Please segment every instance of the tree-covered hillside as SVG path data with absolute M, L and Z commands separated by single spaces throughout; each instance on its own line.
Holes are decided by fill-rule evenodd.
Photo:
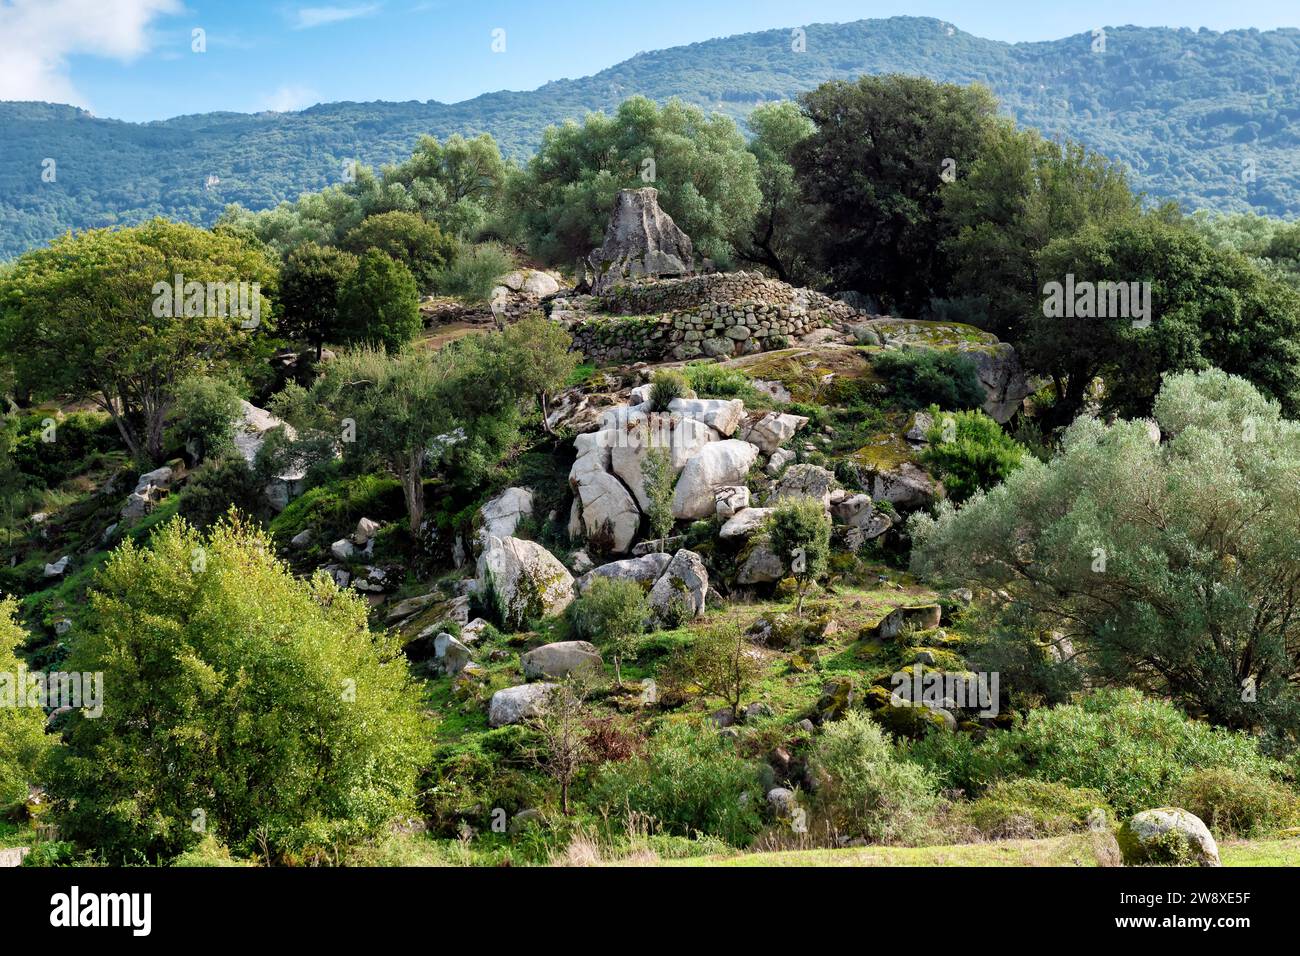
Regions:
M 673 96 L 742 119 L 757 103 L 792 97 L 832 78 L 898 71 L 958 83 L 985 82 L 1008 115 L 1051 136 L 1069 136 L 1131 167 L 1134 184 L 1154 198 L 1173 198 L 1187 206 L 1291 216 L 1300 211 L 1300 30 L 1217 32 L 1126 27 L 1106 28 L 1104 52 L 1094 52 L 1095 37 L 1087 33 L 1051 42 L 1012 45 L 978 38 L 932 18 L 895 18 L 807 26 L 805 52 L 794 52 L 791 32 L 778 29 L 638 55 L 591 77 L 553 82 L 531 92 L 493 92 L 462 103 L 334 103 L 291 114 L 202 114 L 142 125 L 99 119 L 75 108 L 33 103 L 0 103 L 0 258 L 10 257 L 67 229 L 140 221 L 155 214 L 208 224 L 232 201 L 254 210 L 343 179 L 349 161 L 377 164 L 405 158 L 421 134 L 492 133 L 507 154 L 521 160 L 537 148 L 544 127 L 595 110 L 609 111 L 634 93 L 662 101 Z M 42 178 L 45 159 L 54 159 L 54 182 Z

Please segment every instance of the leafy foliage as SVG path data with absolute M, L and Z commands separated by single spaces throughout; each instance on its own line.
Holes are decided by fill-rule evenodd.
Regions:
M 978 491 L 987 490 L 999 484 L 1019 466 L 1026 451 L 992 419 L 981 411 L 940 412 L 936 405 L 930 408 L 933 424 L 927 433 L 929 444 L 922 455 L 922 461 L 943 483 L 949 499 L 960 504 Z
M 873 357 L 874 369 L 888 384 L 898 404 L 905 409 L 920 409 L 932 404 L 946 410 L 978 408 L 985 402 L 986 394 L 979 381 L 977 369 L 973 361 L 960 353 L 922 349 L 887 350 Z
M 413 801 L 416 769 L 428 756 L 419 695 L 412 684 L 395 643 L 366 629 L 367 604 L 357 595 L 338 589 L 326 575 L 299 582 L 272 556 L 270 540 L 238 523 L 220 525 L 204 536 L 177 520 L 161 528 L 146 549 L 125 543 L 102 570 L 91 595 L 93 618 L 68 663 L 78 671 L 104 671 L 108 706 L 97 720 L 72 713 L 65 740 L 50 762 L 48 781 L 61 833 L 114 862 L 168 859 L 197 844 L 204 830 L 243 853 L 260 852 L 285 861 L 327 857 L 339 847 L 374 834 Z

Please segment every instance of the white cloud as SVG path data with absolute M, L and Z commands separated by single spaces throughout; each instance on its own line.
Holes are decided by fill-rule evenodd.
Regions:
M 261 109 L 279 112 L 288 112 L 300 110 L 320 102 L 320 96 L 316 91 L 308 87 L 291 85 L 282 85 L 272 93 L 262 98 Z
M 181 12 L 181 0 L 0 0 L 0 100 L 40 100 L 86 106 L 86 102 L 68 75 L 68 58 L 73 55 L 92 55 L 128 60 L 150 50 L 150 23 L 159 16 Z
M 373 15 L 380 9 L 381 3 L 363 5 L 343 6 L 306 7 L 297 10 L 295 29 L 307 29 Z

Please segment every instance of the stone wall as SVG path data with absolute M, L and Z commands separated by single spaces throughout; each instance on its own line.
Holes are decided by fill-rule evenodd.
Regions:
M 853 310 L 820 293 L 794 287 L 756 272 L 740 271 L 619 285 L 601 299 L 601 310 L 611 314 L 644 314 L 690 310 L 704 303 L 760 302 L 774 305 L 801 306 L 809 311 L 837 307 L 848 313 Z
M 808 310 L 801 306 L 742 301 L 729 303 L 709 303 L 688 311 L 672 312 L 657 316 L 614 317 L 595 316 L 574 322 L 569 328 L 576 348 L 590 360 L 602 364 L 642 361 L 680 361 L 704 357 L 727 357 L 789 347 L 794 339 L 824 326 L 841 326 L 844 321 L 838 310 L 826 309 Z
M 551 317 L 566 324 L 574 338 L 574 346 L 596 363 L 680 361 L 705 357 L 727 357 L 789 347 L 793 340 L 825 325 L 842 329 L 858 316 L 854 309 L 824 295 L 764 277 L 758 273 L 737 272 L 628 284 L 597 300 L 587 296 L 554 300 Z

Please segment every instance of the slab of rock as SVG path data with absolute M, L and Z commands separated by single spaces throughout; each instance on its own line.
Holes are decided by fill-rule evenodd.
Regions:
M 873 517 L 874 503 L 872 498 L 865 494 L 857 494 L 832 503 L 831 508 L 832 519 L 837 523 L 864 529 L 870 525 Z
M 786 574 L 785 564 L 765 540 L 759 542 L 753 547 L 737 575 L 737 584 L 748 585 L 780 581 Z
M 1006 424 L 1020 409 L 1024 399 L 1033 393 L 1033 389 L 1026 375 L 1013 346 L 1007 343 L 963 349 L 962 353 L 974 361 L 980 381 L 986 392 L 986 401 L 982 407 L 984 411 L 1000 424 Z
M 767 508 L 748 508 L 739 512 L 721 526 L 719 533 L 719 538 L 726 539 L 749 537 L 763 528 L 769 516 L 773 513 L 773 509 Z
M 777 482 L 769 503 L 804 497 L 818 500 L 825 509 L 829 509 L 832 489 L 835 479 L 833 474 L 821 466 L 805 463 L 790 466 Z
M 787 449 L 778 449 L 771 454 L 768 464 L 765 468 L 765 472 L 772 477 L 776 477 L 780 475 L 785 467 L 794 461 L 796 457 L 795 452 Z
M 757 447 L 747 442 L 730 439 L 707 444 L 698 454 L 687 463 L 676 485 L 673 503 L 673 517 L 681 519 L 697 519 L 711 516 L 715 510 L 715 493 L 718 488 L 742 484 L 758 455 Z
M 461 641 L 447 633 L 439 633 L 434 642 L 435 657 L 441 662 L 444 672 L 449 675 L 454 675 L 459 673 L 471 662 L 472 658 L 469 648 Z
M 613 553 L 626 553 L 635 539 L 640 526 L 641 514 L 633 497 L 618 478 L 606 472 L 592 472 L 583 475 L 576 488 L 581 526 L 585 539 L 601 544 Z
M 558 614 L 570 604 L 574 597 L 574 581 L 568 570 L 545 548 L 535 542 L 509 537 L 504 539 L 490 538 L 478 563 L 477 578 L 480 595 L 487 594 L 489 579 L 495 591 L 504 625 L 514 631 L 522 627 L 530 620 Z
M 897 607 L 886 616 L 878 625 L 877 632 L 879 637 L 886 640 L 894 639 L 906 628 L 928 629 L 938 627 L 941 619 L 941 607 L 937 604 L 925 604 L 927 605 Z
M 638 189 L 622 189 L 616 198 L 602 245 L 587 256 L 582 264 L 587 284 L 595 295 L 609 294 L 621 281 L 645 277 L 666 277 L 687 275 L 694 271 L 694 254 L 692 241 L 659 206 L 657 190 L 651 186 Z
M 648 587 L 660 578 L 672 560 L 671 555 L 660 552 L 608 563 L 600 566 L 585 574 L 577 583 L 578 593 L 584 593 L 595 578 L 600 577 L 617 580 L 631 580 Z
M 731 437 L 740 425 L 744 416 L 744 405 L 741 399 L 726 400 L 722 399 L 694 399 L 678 398 L 671 401 L 668 407 L 670 412 L 680 415 L 684 418 L 696 420 L 713 428 L 724 437 Z
M 349 561 L 354 555 L 356 550 L 353 544 L 345 538 L 336 541 L 331 544 L 331 553 L 336 560 L 341 561 Z
M 71 560 L 69 555 L 65 555 L 53 563 L 44 564 L 43 577 L 49 578 L 62 576 L 66 572 Z
M 386 617 L 387 623 L 391 624 L 409 617 L 426 608 L 437 600 L 437 595 L 433 592 L 412 597 L 399 602 L 390 609 Z
M 937 486 L 929 474 L 919 467 L 909 462 L 905 462 L 893 470 L 879 472 L 874 476 L 872 486 L 872 498 L 887 501 L 899 508 L 912 509 L 924 507 L 931 503 L 937 493 Z
M 750 506 L 750 492 L 748 487 L 741 485 L 736 486 L 725 486 L 715 491 L 715 513 L 719 518 L 728 519 Z
M 540 715 L 543 711 L 551 693 L 558 686 L 552 683 L 533 683 L 508 688 L 495 692 L 489 701 L 488 721 L 491 728 L 515 724 Z
M 511 487 L 506 489 L 483 505 L 478 512 L 481 522 L 479 534 L 481 542 L 490 537 L 504 538 L 513 536 L 523 518 L 533 516 L 533 492 L 526 488 Z
M 928 443 L 927 433 L 934 425 L 933 417 L 927 412 L 918 411 L 914 415 L 909 428 L 905 434 L 905 439 L 911 443 Z
M 294 536 L 290 542 L 291 547 L 298 550 L 303 550 L 310 547 L 314 539 L 314 534 L 310 529 L 307 529 Z
M 758 446 L 762 452 L 770 455 L 794 436 L 796 432 L 809 422 L 806 417 L 776 412 L 755 412 L 747 416 L 741 425 L 738 437 Z
M 529 651 L 521 656 L 521 666 L 526 679 L 533 680 L 540 678 L 560 679 L 584 670 L 599 670 L 603 665 L 603 658 L 595 646 L 585 641 L 567 641 L 548 644 Z
M 1166 807 L 1141 811 L 1121 826 L 1117 839 L 1126 865 L 1156 864 L 1182 864 L 1189 861 L 1203 867 L 1221 866 L 1217 844 L 1205 823 L 1197 816 L 1181 808 Z
M 652 587 L 648 596 L 648 602 L 652 610 L 662 617 L 668 613 L 676 599 L 684 599 L 691 617 L 697 617 L 705 612 L 709 582 L 707 570 L 701 557 L 694 552 L 682 548 L 675 554 L 664 572 Z

